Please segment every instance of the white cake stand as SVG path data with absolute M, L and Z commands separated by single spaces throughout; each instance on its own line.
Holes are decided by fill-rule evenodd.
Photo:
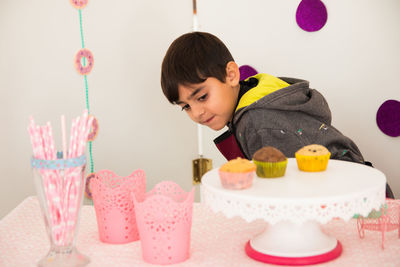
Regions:
M 246 245 L 246 253 L 251 257 L 259 261 L 276 264 L 289 265 L 295 265 L 314 264 L 329 261 L 340 256 L 342 247 L 339 241 L 321 231 L 320 225 L 328 222 L 334 218 L 350 220 L 356 213 L 366 217 L 372 209 L 378 209 L 385 201 L 386 177 L 382 172 L 374 168 L 361 164 L 335 160 L 330 160 L 326 171 L 320 172 L 307 172 L 299 171 L 295 158 L 289 158 L 285 176 L 278 178 L 260 178 L 255 176 L 252 187 L 242 190 L 229 190 L 222 187 L 217 168 L 208 172 L 202 177 L 201 194 L 201 201 L 211 207 L 214 212 L 221 212 L 229 218 L 239 216 L 249 222 L 259 219 L 264 219 L 268 224 L 266 230 L 261 234 L 251 239 Z

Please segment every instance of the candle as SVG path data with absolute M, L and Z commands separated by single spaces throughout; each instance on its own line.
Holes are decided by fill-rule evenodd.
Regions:
M 202 147 L 203 147 L 202 132 L 202 125 L 198 124 L 197 125 L 198 141 L 198 153 L 201 158 L 203 156 L 203 152 Z
M 196 0 L 193 0 L 193 31 L 198 31 L 198 26 L 197 13 L 197 9 Z
M 197 125 L 198 144 L 198 153 L 201 158 L 203 156 L 203 152 L 202 148 L 203 146 L 202 133 L 202 125 L 198 124 Z M 197 11 L 197 7 L 196 0 L 193 0 L 193 31 L 197 31 L 198 29 Z

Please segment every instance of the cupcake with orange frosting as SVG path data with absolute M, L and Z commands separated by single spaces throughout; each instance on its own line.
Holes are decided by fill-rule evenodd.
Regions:
M 251 161 L 239 157 L 229 161 L 221 166 L 219 170 L 219 174 L 222 186 L 228 189 L 244 189 L 249 188 L 252 184 L 253 178 L 255 173 L 256 167 Z
M 321 145 L 316 144 L 312 144 L 303 147 L 296 152 L 295 155 L 298 167 L 301 171 L 314 172 L 322 171 L 326 170 L 330 156 L 331 154 L 327 148 Z

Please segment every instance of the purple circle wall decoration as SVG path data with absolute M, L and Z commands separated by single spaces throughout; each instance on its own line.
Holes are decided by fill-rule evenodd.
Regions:
M 296 12 L 296 20 L 299 27 L 306 31 L 311 32 L 317 31 L 321 29 L 325 24 L 327 20 L 327 10 L 323 2 L 319 0 L 302 0 L 299 5 Z
M 249 77 L 256 75 L 258 72 L 252 67 L 248 65 L 243 65 L 239 67 L 240 77 L 240 81 L 247 79 Z
M 380 106 L 377 112 L 376 118 L 377 124 L 380 130 L 387 135 L 394 137 L 400 136 L 400 102 L 395 100 L 387 100 Z

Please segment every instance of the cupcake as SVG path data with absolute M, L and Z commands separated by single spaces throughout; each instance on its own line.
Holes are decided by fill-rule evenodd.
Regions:
M 253 162 L 256 164 L 257 168 L 256 170 L 257 176 L 265 178 L 273 178 L 280 177 L 284 176 L 286 170 L 287 162 L 288 161 L 285 155 L 278 149 L 270 146 L 266 146 L 256 151 L 253 156 Z
M 298 150 L 295 154 L 296 159 L 299 170 L 310 172 L 315 172 L 322 171 L 326 170 L 330 156 L 331 154 L 327 148 L 321 145 L 315 144 L 311 144 L 313 145 L 308 145 Z
M 220 167 L 219 172 L 221 183 L 224 188 L 231 189 L 244 189 L 249 188 L 252 184 L 253 179 L 256 168 L 256 166 L 251 162 L 249 160 L 238 157 L 238 158 L 229 161 Z

